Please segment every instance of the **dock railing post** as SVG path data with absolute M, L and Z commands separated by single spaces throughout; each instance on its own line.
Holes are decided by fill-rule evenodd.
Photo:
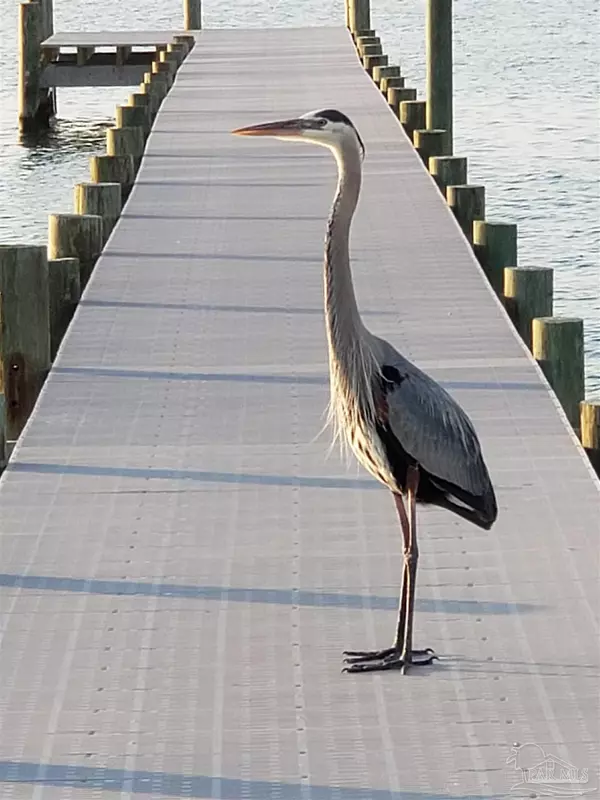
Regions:
M 184 30 L 200 30 L 202 26 L 201 0 L 184 0 Z
M 73 315 L 81 294 L 81 286 L 79 258 L 71 258 L 48 259 L 50 337 L 51 361 L 55 358 L 56 354 Z
M 553 313 L 553 270 L 549 268 L 530 268 L 507 266 L 503 268 L 504 278 L 504 286 L 503 290 L 505 307 L 522 339 L 530 350 L 532 349 L 532 322 L 534 318 L 551 317 Z
M 453 64 L 452 39 L 452 0 L 427 0 L 426 23 L 426 129 L 446 129 L 448 139 L 447 152 L 450 156 L 453 152 Z
M 50 366 L 50 342 L 48 265 L 46 247 L 37 245 L 0 245 L 0 292 L 3 298 L 2 309 L 0 345 L 0 393 L 4 393 L 6 408 L 6 441 L 11 442 L 18 438 L 34 406 Z
M 44 16 L 44 6 L 37 2 L 23 2 L 19 6 L 18 57 L 18 116 L 20 129 L 26 131 L 34 128 L 39 125 L 46 125 L 53 112 L 53 104 L 52 97 L 48 90 L 40 88 L 40 83 L 42 68 L 41 49 L 46 23 Z
M 347 17 L 349 24 L 348 26 L 354 37 L 359 31 L 367 31 L 371 29 L 370 16 L 370 0 L 347 0 Z
M 583 320 L 578 318 L 545 317 L 532 319 L 532 355 L 538 362 L 554 391 L 575 431 L 579 433 L 580 419 L 580 404 L 584 397 L 585 390 L 584 367 L 584 331 Z
M 581 435 L 581 442 L 589 457 L 593 467 L 600 477 L 600 400 L 596 401 L 583 401 L 580 405 Z

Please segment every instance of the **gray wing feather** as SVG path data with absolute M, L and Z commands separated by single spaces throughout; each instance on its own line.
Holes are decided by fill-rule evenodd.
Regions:
M 433 476 L 449 482 L 472 494 L 483 495 L 490 489 L 490 478 L 483 459 L 479 442 L 470 419 L 451 396 L 438 384 L 409 362 L 394 365 L 403 379 L 387 394 L 389 421 L 391 430 L 405 451 Z

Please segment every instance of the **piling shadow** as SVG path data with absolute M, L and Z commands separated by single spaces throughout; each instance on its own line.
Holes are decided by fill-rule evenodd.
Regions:
M 115 467 L 79 464 L 42 463 L 19 461 L 10 461 L 4 473 L 26 473 L 99 477 L 116 477 L 149 480 L 193 481 L 201 483 L 217 484 L 315 488 L 320 489 L 383 490 L 375 480 L 363 479 L 293 476 L 205 471 L 174 469 L 158 469 L 127 467 Z
M 157 583 L 50 576 L 7 574 L 0 573 L 0 587 L 42 591 L 70 592 L 80 594 L 119 596 L 136 596 L 174 598 L 184 598 L 220 602 L 224 601 L 232 602 L 326 608 L 361 609 L 380 611 L 397 611 L 398 598 L 327 590 L 303 590 L 208 586 Z M 416 598 L 416 610 L 425 613 L 442 613 L 446 615 L 466 614 L 479 616 L 529 613 L 540 610 L 539 606 L 524 603 L 482 602 L 471 600 L 460 600 Z
M 306 307 L 266 306 L 226 304 L 165 303 L 153 302 L 87 299 L 83 298 L 78 305 L 96 308 L 123 308 L 136 309 L 189 311 L 196 312 L 214 312 L 250 314 L 279 314 L 302 315 L 324 317 L 323 306 L 310 308 Z M 387 316 L 399 318 L 398 312 L 368 310 L 361 310 L 362 316 Z
M 336 785 L 331 786 L 270 781 L 247 780 L 207 775 L 188 775 L 153 771 L 112 769 L 104 767 L 84 767 L 71 764 L 45 764 L 32 762 L 0 761 L 0 781 L 15 785 L 25 784 L 61 787 L 84 788 L 89 791 L 122 792 L 134 794 L 159 794 L 163 797 L 207 798 L 225 800 L 264 800 L 275 797 L 279 800 L 303 800 L 309 792 L 311 800 L 404 800 L 447 800 L 447 795 L 429 792 L 393 791 L 361 787 L 353 788 Z M 501 800 L 499 795 L 453 795 L 453 800 Z

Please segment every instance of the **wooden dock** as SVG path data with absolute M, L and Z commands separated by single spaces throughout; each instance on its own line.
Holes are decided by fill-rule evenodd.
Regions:
M 345 28 L 295 30 L 205 31 L 182 66 L 154 124 L 135 186 L 96 266 L 35 409 L 0 481 L 0 787 L 0 796 L 16 800 L 88 800 L 99 798 L 214 798 L 268 800 L 487 800 L 548 794 L 525 770 L 546 762 L 570 765 L 574 790 L 598 793 L 598 551 L 600 484 L 542 373 L 516 334 L 441 195 L 384 99 L 363 69 Z M 353 234 L 355 280 L 365 323 L 442 382 L 467 409 L 479 432 L 499 498 L 500 520 L 486 533 L 436 510 L 421 513 L 421 566 L 417 599 L 416 646 L 433 646 L 444 658 L 416 674 L 342 675 L 341 650 L 390 643 L 401 567 L 400 537 L 391 500 L 375 482 L 327 453 L 328 435 L 320 436 L 328 394 L 321 269 L 324 224 L 335 183 L 335 164 L 325 151 L 273 141 L 246 141 L 230 136 L 231 128 L 326 107 L 340 108 L 352 118 L 366 143 L 365 180 Z

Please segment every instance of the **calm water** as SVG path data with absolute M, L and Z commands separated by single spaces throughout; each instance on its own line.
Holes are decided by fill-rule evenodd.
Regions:
M 519 263 L 524 266 L 549 266 L 555 269 L 556 313 L 584 317 L 586 332 L 587 394 L 600 396 L 600 225 L 598 95 L 599 68 L 598 7 L 595 0 L 505 0 L 501 3 L 455 0 L 455 85 L 456 153 L 469 156 L 470 181 L 486 185 L 488 218 L 519 223 Z M 72 184 L 88 179 L 88 155 L 104 150 L 104 128 L 112 123 L 115 103 L 123 102 L 127 92 L 117 89 L 59 91 L 59 119 L 46 143 L 26 148 L 18 144 L 16 124 L 16 0 L 0 0 L 0 25 L 3 59 L 0 93 L 0 241 L 45 242 L 48 211 L 72 211 Z M 205 0 L 205 27 L 248 27 L 344 24 L 343 0 L 234 0 L 228 4 Z M 137 0 L 104 0 L 99 24 L 97 0 L 55 0 L 55 30 L 180 28 L 181 4 L 172 0 L 151 4 Z M 373 22 L 393 62 L 400 63 L 411 85 L 424 90 L 424 0 L 372 0 Z

